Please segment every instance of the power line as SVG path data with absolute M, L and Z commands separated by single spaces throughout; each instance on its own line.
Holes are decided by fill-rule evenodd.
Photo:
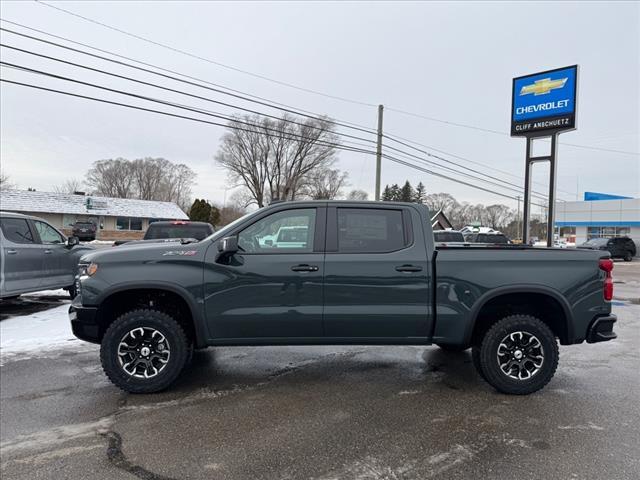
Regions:
M 162 115 L 211 125 L 218 126 L 240 131 L 251 132 L 251 130 L 232 125 L 228 125 L 220 123 L 159 110 L 108 100 L 42 86 L 0 78 L 0 82 L 12 84 L 35 89 L 98 102 Z M 514 200 L 518 198 L 508 195 L 441 174 L 421 167 L 384 153 L 383 157 L 400 164 L 408 166 L 417 170 L 480 190 Z M 318 145 L 333 147 L 338 149 L 371 155 L 375 155 L 374 151 L 358 148 L 345 146 L 333 143 L 316 141 Z
M 519 180 L 524 180 L 523 177 L 504 170 L 499 169 L 490 165 L 480 162 L 455 154 L 409 139 L 400 136 L 395 134 L 385 134 L 385 137 L 390 140 L 420 152 L 425 153 L 424 151 L 414 146 L 410 145 L 411 144 L 417 145 L 449 156 L 454 158 L 487 168 Z M 557 190 L 572 196 L 576 192 L 571 192 L 561 189 Z M 545 185 L 539 182 L 533 182 L 543 186 Z M 409 143 L 405 143 L 399 140 L 403 140 Z
M 424 150 L 419 149 L 399 140 L 391 139 L 406 147 L 412 148 L 430 157 L 438 159 L 452 164 L 480 175 L 485 176 L 491 179 L 505 184 L 511 187 L 515 187 L 516 191 L 522 192 L 523 188 L 518 185 L 488 174 L 479 171 L 452 161 Z M 546 198 L 544 194 L 532 190 L 532 193 L 541 198 Z M 403 151 L 387 145 L 387 148 L 400 152 L 407 153 Z M 451 168 L 452 171 L 464 174 L 464 173 Z M 512 190 L 515 188 L 503 187 Z M 386 135 L 385 138 L 392 139 L 391 138 Z M 414 155 L 408 154 L 410 156 L 415 157 Z M 489 182 L 495 184 L 493 182 Z
M 258 74 L 232 66 L 168 45 L 150 39 L 124 30 L 59 7 L 55 6 L 39 0 L 35 0 L 37 3 L 73 16 L 89 22 L 131 37 L 165 49 L 224 68 L 260 79 L 308 93 L 349 103 L 370 107 L 378 107 L 376 105 L 369 103 L 329 94 L 268 77 L 264 75 Z
M 59 75 L 14 64 L 8 62 L 0 61 L 0 65 L 48 77 L 88 86 L 123 95 L 176 108 L 198 113 L 233 122 L 235 124 L 245 125 L 263 130 L 268 132 L 271 131 L 279 133 L 283 133 L 276 129 L 265 126 L 243 121 L 232 117 L 207 110 L 172 102 L 111 88 Z M 318 140 L 290 132 L 285 134 L 292 138 L 299 138 L 307 140 L 317 141 Z M 226 127 L 228 124 L 218 124 Z M 331 146 L 336 146 L 340 144 L 331 144 Z
M 156 41 L 141 36 L 59 7 L 49 4 L 40 0 L 33 0 L 40 4 L 64 13 L 142 41 L 212 64 L 258 78 L 277 84 L 309 93 L 349 103 L 372 107 L 377 107 L 377 105 L 370 103 L 333 95 L 302 87 L 231 66 Z M 485 128 L 467 124 L 444 120 L 392 107 L 386 106 L 387 110 L 414 117 L 428 120 L 452 126 L 460 127 L 495 134 L 506 136 L 511 136 L 507 133 L 502 131 Z M 629 155 L 640 156 L 640 152 L 632 152 L 561 142 L 562 145 L 578 148 L 587 149 Z
M 186 105 L 146 96 L 108 87 L 101 85 L 47 72 L 8 62 L 0 61 L 0 65 L 56 79 L 70 82 L 103 90 L 143 100 L 177 108 L 226 120 L 231 121 L 235 124 L 245 125 L 251 127 L 258 128 L 267 132 L 272 131 L 280 134 L 279 130 L 262 125 L 258 125 L 215 112 Z M 387 147 L 393 150 L 428 164 L 451 171 L 455 173 L 499 187 L 519 193 L 522 191 L 518 188 L 515 189 L 508 186 L 501 185 L 486 179 L 476 177 L 465 172 L 461 172 L 450 167 L 441 165 L 392 147 Z M 290 132 L 290 135 L 294 137 L 301 137 L 301 136 Z
M 114 59 L 95 54 L 6 28 L 0 26 L 0 30 L 19 36 L 102 60 L 142 71 L 165 78 L 234 97 L 245 101 L 259 104 L 271 108 L 304 117 L 316 119 L 322 119 L 323 115 L 294 107 L 235 89 L 206 80 L 125 56 L 64 37 L 60 36 L 15 22 L 0 18 L 4 22 L 77 45 L 120 58 L 142 65 L 173 74 L 184 78 L 180 78 L 144 68 Z M 342 127 L 360 131 L 371 134 L 376 134 L 371 128 L 351 122 L 340 120 L 327 120 L 334 124 Z M 206 84 L 202 85 L 183 79 L 185 78 Z M 205 86 L 210 85 L 217 88 Z
M 321 129 L 308 123 L 304 123 L 289 119 L 242 107 L 237 105 L 224 102 L 174 89 L 157 84 L 99 69 L 58 58 L 0 43 L 0 46 L 31 55 L 80 68 L 122 79 L 164 90 L 217 104 L 281 121 L 302 126 L 306 128 Z M 341 136 L 372 143 L 375 143 L 375 140 L 352 135 L 344 133 L 339 133 Z
M 279 117 L 272 116 L 255 110 L 245 109 L 236 105 L 221 102 L 204 97 L 165 87 L 160 85 L 121 75 L 54 57 L 0 43 L 0 46 L 28 54 L 69 65 L 126 80 L 199 99 L 251 112 L 260 115 L 281 120 Z M 129 94 L 118 90 L 111 89 L 57 75 L 53 75 L 39 70 L 31 69 L 18 65 L 4 62 L 6 65 L 28 71 L 45 75 L 64 80 L 70 81 L 108 90 L 116 93 Z M 427 161 L 402 150 L 388 146 L 387 148 L 394 150 L 398 152 L 430 163 L 438 167 L 447 169 L 455 173 L 470 176 L 470 175 L 436 163 Z M 521 191 L 520 187 L 511 183 L 469 168 L 462 165 L 450 162 L 461 167 L 517 188 L 517 192 Z M 374 140 L 367 139 L 342 133 L 340 133 L 341 136 L 374 143 Z M 235 120 L 234 118 L 206 110 L 201 110 L 227 120 Z M 419 149 L 415 149 L 431 157 L 437 158 L 443 161 L 450 161 L 441 157 Z M 316 129 L 322 128 L 290 120 L 289 122 L 295 124 Z M 161 102 L 168 105 L 184 107 L 184 105 L 171 103 Z M 503 186 L 487 180 L 482 179 L 480 180 L 498 186 Z M 142 98 L 146 100 L 154 100 L 147 97 L 143 97 L 135 95 L 138 98 Z M 410 145 L 397 141 L 399 143 L 412 148 L 416 148 Z M 192 107 L 187 110 L 195 111 Z M 507 186 L 507 189 L 513 190 Z M 355 144 L 361 146 L 363 144 Z

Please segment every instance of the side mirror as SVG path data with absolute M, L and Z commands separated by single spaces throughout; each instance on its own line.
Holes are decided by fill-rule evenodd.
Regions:
M 72 248 L 74 246 L 79 244 L 79 238 L 75 236 L 71 236 L 69 237 L 68 238 L 66 244 L 68 248 Z
M 239 249 L 238 244 L 238 236 L 230 236 L 222 239 L 218 245 L 218 254 L 216 260 L 219 260 L 223 258 L 229 257 L 236 253 Z

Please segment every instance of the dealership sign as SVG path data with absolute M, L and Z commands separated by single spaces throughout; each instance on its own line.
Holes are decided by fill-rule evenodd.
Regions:
M 88 210 L 99 209 L 107 209 L 108 207 L 108 202 L 105 200 L 98 200 L 94 199 L 91 197 L 87 197 L 86 200 L 86 209 Z
M 576 125 L 576 115 L 577 65 L 561 68 L 519 77 L 513 79 L 511 121 L 511 136 L 543 136 L 562 131 L 574 129 Z

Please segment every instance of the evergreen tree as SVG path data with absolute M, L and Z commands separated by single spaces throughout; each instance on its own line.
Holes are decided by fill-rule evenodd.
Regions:
M 381 198 L 383 201 L 389 201 L 393 200 L 391 190 L 388 184 L 384 188 Z
M 407 180 L 404 185 L 400 191 L 399 199 L 397 200 L 404 202 L 413 202 L 415 198 L 415 192 L 409 181 Z
M 392 201 L 400 201 L 400 189 L 398 185 L 397 184 L 393 184 L 390 188 L 389 193 L 389 200 Z
M 205 200 L 196 199 L 192 205 L 189 211 L 189 216 L 190 220 L 195 221 L 210 222 L 212 206 Z
M 415 190 L 414 202 L 422 204 L 424 204 L 426 200 L 426 188 L 422 182 L 421 183 L 420 181 Z

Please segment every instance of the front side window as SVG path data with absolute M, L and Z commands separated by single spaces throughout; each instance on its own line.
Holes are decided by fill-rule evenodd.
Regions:
M 64 239 L 60 233 L 56 231 L 53 227 L 43 222 L 39 221 L 34 221 L 35 225 L 41 240 L 45 244 L 59 244 L 64 243 Z
M 280 211 L 261 219 L 245 229 L 238 236 L 238 245 L 245 253 L 265 253 L 312 252 L 315 229 L 316 208 Z
M 11 242 L 21 244 L 31 244 L 36 243 L 28 223 L 25 219 L 15 218 L 2 218 L 0 221 L 0 227 L 2 230 L 4 237 Z
M 401 210 L 381 209 L 375 209 L 339 208 L 337 212 L 338 226 L 338 252 L 368 253 L 380 253 L 394 251 L 404 248 L 406 244 Z

